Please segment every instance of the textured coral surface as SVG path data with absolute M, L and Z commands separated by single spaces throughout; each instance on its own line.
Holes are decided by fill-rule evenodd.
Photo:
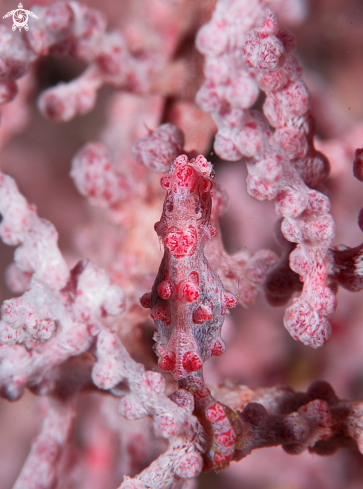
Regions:
M 29 29 L 12 29 L 12 13 L 0 24 L 0 215 L 1 316 L 0 321 L 0 489 L 143 489 L 147 488 L 356 489 L 362 486 L 363 421 L 362 246 L 363 117 L 362 92 L 363 8 L 360 0 L 170 0 L 40 1 L 36 5 L 24 0 L 24 9 L 30 9 Z M 17 8 L 14 0 L 2 1 L 0 17 Z

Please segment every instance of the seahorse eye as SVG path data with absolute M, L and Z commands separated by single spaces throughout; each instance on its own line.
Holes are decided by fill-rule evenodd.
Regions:
M 200 217 L 202 213 L 202 208 L 200 202 L 198 202 L 200 201 L 196 202 L 195 207 L 195 212 L 198 217 Z
M 173 212 L 174 208 L 174 199 L 172 195 L 170 195 L 165 202 L 165 206 L 164 207 L 166 214 L 170 214 Z

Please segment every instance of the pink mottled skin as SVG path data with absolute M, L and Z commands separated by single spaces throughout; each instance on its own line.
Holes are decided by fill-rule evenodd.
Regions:
M 237 439 L 241 432 L 241 428 L 240 424 L 237 420 L 238 416 L 230 408 L 215 400 L 208 388 L 206 388 L 200 374 L 195 374 L 186 379 L 179 381 L 179 386 L 188 389 L 193 395 L 195 406 L 195 412 L 198 418 L 205 427 L 209 434 L 208 441 L 208 447 L 204 456 L 203 471 L 221 470 L 229 465 L 230 461 L 234 460 Z
M 164 246 L 164 256 L 152 290 L 150 299 L 151 315 L 155 322 L 157 328 L 155 349 L 159 357 L 159 367 L 165 371 L 170 371 L 177 380 L 183 379 L 192 373 L 201 370 L 204 361 L 212 355 L 220 355 L 225 349 L 224 342 L 220 335 L 222 325 L 229 308 L 234 307 L 237 302 L 233 295 L 224 291 L 222 283 L 210 266 L 203 252 L 205 244 L 216 232 L 210 223 L 213 184 L 211 178 L 213 174 L 212 166 L 202 155 L 189 161 L 187 156 L 181 155 L 175 160 L 168 175 L 162 178 L 161 185 L 167 191 L 161 219 L 155 226 L 156 231 Z M 146 301 L 149 295 L 142 297 L 142 304 L 147 306 Z

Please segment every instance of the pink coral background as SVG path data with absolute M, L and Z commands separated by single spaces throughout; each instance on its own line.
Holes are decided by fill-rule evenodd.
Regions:
M 362 242 L 362 236 L 357 224 L 357 216 L 362 203 L 362 186 L 352 175 L 353 150 L 363 144 L 363 3 L 358 0 L 311 0 L 307 17 L 299 26 L 290 26 L 297 38 L 298 58 L 304 69 L 304 79 L 311 92 L 320 143 L 316 146 L 327 154 L 331 163 L 331 176 L 326 184 L 337 229 L 336 243 L 354 247 Z M 75 244 L 81 227 L 92 221 L 92 213 L 86 202 L 78 193 L 69 177 L 71 159 L 77 150 L 88 141 L 97 139 L 110 115 L 117 93 L 109 86 L 101 89 L 95 109 L 91 113 L 63 125 L 45 120 L 37 111 L 35 100 L 40 91 L 62 80 L 71 80 L 85 68 L 73 58 L 59 60 L 43 59 L 21 83 L 20 93 L 16 101 L 1 109 L 0 141 L 2 170 L 15 178 L 21 191 L 29 201 L 37 205 L 39 215 L 53 222 L 59 233 L 60 247 L 72 265 L 83 256 Z M 333 337 L 323 349 L 313 350 L 294 341 L 282 326 L 283 308 L 272 309 L 262 297 L 248 310 L 238 306 L 225 323 L 222 335 L 227 343 L 227 351 L 223 357 L 209 360 L 205 366 L 206 383 L 230 379 L 253 387 L 285 384 L 304 391 L 313 380 L 322 379 L 330 382 L 339 397 L 354 400 L 363 399 L 363 338 L 361 320 L 363 313 L 361 295 L 340 290 L 338 296 L 338 310 L 332 317 Z M 232 463 L 228 472 L 201 475 L 198 482 L 200 488 L 291 489 L 357 489 L 362 487 L 363 463 L 360 453 L 342 450 L 327 459 L 306 453 L 297 457 L 285 454 L 281 447 L 257 450 L 239 463 Z M 247 194 L 245 188 L 246 171 L 242 162 L 230 163 L 218 161 L 213 154 L 206 154 L 215 164 L 217 181 L 227 190 L 230 200 L 229 210 L 222 220 L 223 237 L 227 250 L 231 252 L 244 248 L 252 252 L 262 248 L 278 250 L 272 239 L 272 231 L 276 216 L 271 203 L 254 201 Z M 91 458 L 95 474 L 90 474 L 80 483 L 75 475 L 72 488 L 85 487 L 111 489 L 121 482 L 122 467 L 127 455 L 116 439 L 106 434 L 97 409 L 98 399 L 85 394 L 80 399 L 78 409 L 81 415 L 76 427 L 75 452 L 69 456 L 69 468 L 76 463 L 84 445 L 96 447 L 86 455 Z M 0 489 L 10 489 L 27 455 L 31 440 L 39 430 L 42 416 L 41 401 L 28 392 L 21 400 L 13 404 L 0 399 Z M 120 27 L 128 39 L 138 35 L 129 28 L 141 12 L 146 12 L 148 0 L 137 0 L 141 10 L 132 9 L 128 1 L 104 0 L 101 5 L 95 1 L 85 1 L 87 5 L 101 9 L 107 16 L 110 27 Z M 147 446 L 145 431 L 130 422 L 123 422 L 128 450 L 136 451 L 142 468 L 156 455 Z M 203 151 L 204 141 L 188 132 L 188 120 L 183 121 L 188 147 Z M 11 260 L 13 249 L 0 244 L 1 277 Z M 14 8 L 14 0 L 0 2 L 1 15 Z M 3 281 L 1 291 L 1 300 L 13 297 Z M 167 19 L 160 19 L 160 29 L 167 29 Z M 183 18 L 184 22 L 196 22 L 192 19 Z M 30 2 L 24 2 L 25 8 L 30 8 Z M 115 468 L 112 473 L 104 468 Z

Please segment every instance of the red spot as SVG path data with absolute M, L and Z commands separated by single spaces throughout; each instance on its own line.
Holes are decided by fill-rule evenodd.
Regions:
M 202 324 L 210 320 L 213 316 L 213 312 L 211 307 L 207 304 L 202 304 L 194 311 L 193 316 L 193 322 L 196 324 Z
M 214 356 L 219 356 L 224 353 L 225 349 L 221 342 L 218 339 L 214 344 L 213 349 L 212 347 L 211 355 Z
M 186 352 L 183 357 L 183 367 L 186 372 L 191 373 L 199 370 L 202 368 L 203 364 L 199 356 L 196 354 L 192 352 Z
M 108 460 L 109 460 L 108 456 L 103 449 L 99 449 L 99 447 L 95 448 L 91 448 L 87 451 L 86 456 L 87 463 L 94 467 L 102 468 L 103 470 L 107 470 L 108 464 Z
M 199 285 L 199 276 L 197 272 L 194 271 L 190 273 L 188 277 L 188 282 L 191 282 L 195 284 Z
M 246 124 L 245 123 L 245 128 L 255 129 L 257 128 L 257 124 L 254 122 L 250 122 Z
M 193 395 L 196 400 L 200 400 L 203 399 L 210 397 L 210 392 L 208 388 L 203 387 L 199 389 L 193 394 Z
M 179 168 L 184 166 L 188 164 L 189 162 L 188 157 L 184 154 L 177 157 L 174 163 L 174 168 Z
M 204 178 L 200 180 L 199 187 L 199 191 L 202 193 L 210 192 L 213 187 L 213 183 L 208 179 Z
M 65 105 L 63 101 L 57 95 L 52 93 L 49 93 L 44 96 L 44 111 L 49 119 L 56 120 L 62 120 L 63 114 L 65 111 Z
M 228 308 L 233 308 L 237 305 L 237 301 L 234 295 L 229 293 L 225 293 L 224 295 L 223 302 L 224 306 Z
M 224 447 L 229 447 L 233 445 L 235 441 L 236 437 L 236 436 L 232 429 L 231 429 L 226 432 L 219 435 L 216 435 L 216 438 L 219 444 Z
M 174 192 L 178 192 L 178 188 L 188 188 L 192 193 L 194 189 L 199 178 L 197 173 L 190 165 L 185 165 L 176 171 L 175 176 Z
M 151 311 L 150 315 L 153 320 L 160 320 L 166 325 L 170 325 L 171 320 L 169 311 L 166 305 L 167 304 L 165 304 L 160 303 L 155 305 Z
M 216 228 L 211 225 L 207 227 L 209 228 L 208 229 L 211 237 L 214 237 L 216 234 Z
M 166 176 L 162 177 L 160 182 L 163 189 L 164 188 L 166 190 L 170 188 L 170 184 L 171 180 L 170 176 Z
M 157 289 L 159 296 L 163 299 L 167 300 L 171 298 L 172 294 L 172 285 L 169 281 L 165 280 L 158 285 Z
M 214 457 L 214 461 L 216 465 L 220 466 L 222 465 L 226 465 L 229 461 L 231 457 L 231 455 L 227 456 L 217 453 L 215 453 Z
M 99 66 L 105 73 L 113 75 L 117 75 L 120 71 L 121 67 L 120 66 L 120 62 L 119 57 L 120 49 L 115 47 L 110 50 L 110 55 L 104 54 L 97 58 L 97 62 Z
M 188 282 L 183 286 L 182 292 L 182 296 L 185 301 L 191 303 L 197 301 L 200 296 L 200 288 L 192 283 Z
M 215 403 L 207 409 L 205 414 L 208 421 L 213 424 L 219 421 L 222 421 L 226 416 L 225 412 L 223 408 L 220 404 Z
M 196 166 L 199 168 L 203 175 L 209 176 L 212 172 L 213 168 L 210 162 L 202 155 L 198 155 L 195 159 L 194 164 Z M 221 27 L 224 28 L 224 25 Z
M 168 372 L 173 370 L 175 367 L 176 360 L 175 353 L 172 352 L 158 359 L 158 364 L 161 370 L 166 371 Z
M 164 239 L 164 243 L 167 248 L 171 253 L 175 257 L 179 258 L 193 255 L 195 251 L 197 243 L 197 232 L 195 228 L 190 225 L 187 229 L 183 231 L 182 229 L 174 227 L 170 228 Z
M 147 292 L 149 293 L 145 293 L 140 299 L 140 303 L 142 307 L 146 308 L 150 308 L 151 306 L 151 292 Z

